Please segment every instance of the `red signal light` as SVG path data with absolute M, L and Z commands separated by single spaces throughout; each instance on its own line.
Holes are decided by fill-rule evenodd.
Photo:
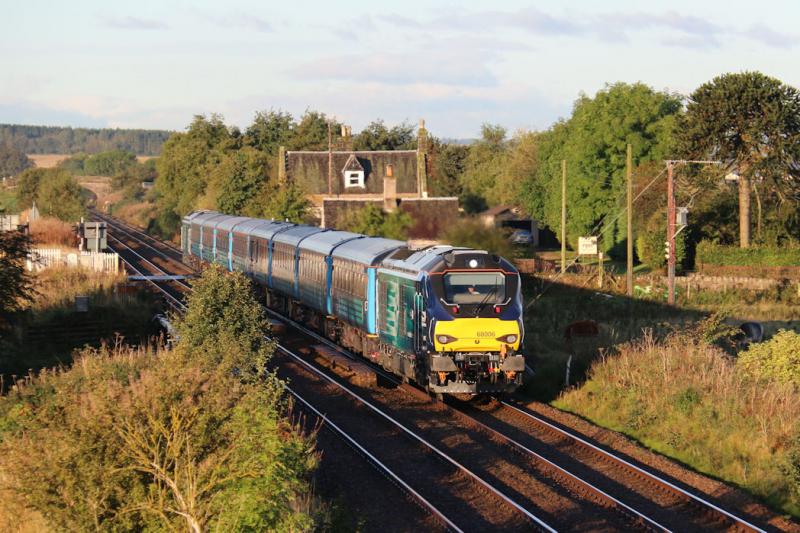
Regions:
M 453 309 L 453 313 L 458 314 L 459 312 L 459 307 L 457 306 L 453 306 L 452 311 Z
M 498 314 L 501 312 L 501 309 L 499 305 L 495 305 L 494 308 L 495 313 Z

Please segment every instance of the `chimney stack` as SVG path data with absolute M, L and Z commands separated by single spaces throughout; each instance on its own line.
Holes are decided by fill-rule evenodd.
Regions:
M 383 180 L 383 207 L 385 211 L 392 212 L 397 208 L 397 190 L 396 180 L 393 174 L 393 166 L 389 163 L 385 168 L 385 174 Z

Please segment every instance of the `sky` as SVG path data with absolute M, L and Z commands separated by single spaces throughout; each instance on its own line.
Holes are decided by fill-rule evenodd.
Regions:
M 0 0 L 0 122 L 59 126 L 185 129 L 196 114 L 221 113 L 229 124 L 247 127 L 257 110 L 281 109 L 298 116 L 308 109 L 321 111 L 359 130 L 378 117 L 390 125 L 425 118 L 429 130 L 439 137 L 477 138 L 482 123 L 501 124 L 511 131 L 547 129 L 557 119 L 568 116 L 579 94 L 592 95 L 610 82 L 643 82 L 656 89 L 685 94 L 726 71 L 758 70 L 797 87 L 800 83 L 800 2 L 763 0 L 759 2 L 720 0 L 523 2 L 514 0 L 444 2 L 429 0 L 382 2 L 372 0 L 282 1 L 84 1 Z

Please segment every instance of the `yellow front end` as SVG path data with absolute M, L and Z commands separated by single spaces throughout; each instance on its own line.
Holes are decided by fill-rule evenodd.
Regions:
M 434 333 L 434 347 L 437 352 L 502 352 L 504 345 L 506 351 L 511 350 L 518 351 L 521 339 L 519 324 L 516 320 L 502 320 L 498 318 L 457 318 L 451 321 L 440 321 L 436 322 Z M 509 336 L 513 336 L 514 341 L 509 343 Z M 440 342 L 441 339 L 448 342 Z

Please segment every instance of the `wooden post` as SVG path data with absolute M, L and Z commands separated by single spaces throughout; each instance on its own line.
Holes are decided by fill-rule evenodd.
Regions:
M 676 248 L 675 244 L 676 208 L 674 190 L 673 161 L 667 161 L 667 193 L 668 209 L 667 228 L 668 264 L 668 303 L 673 306 L 675 302 L 675 282 Z
M 604 255 L 602 251 L 598 252 L 599 268 L 598 282 L 598 286 L 601 290 L 603 288 L 604 274 Z
M 333 193 L 332 191 L 333 187 L 332 185 L 333 179 L 333 166 L 332 143 L 332 138 L 331 123 L 328 119 L 327 129 L 328 139 L 328 194 L 330 197 Z
M 561 229 L 561 272 L 563 275 L 566 271 L 566 160 L 562 160 L 562 196 Z
M 626 290 L 629 297 L 633 297 L 633 230 L 632 226 L 633 222 L 632 210 L 633 198 L 632 171 L 632 146 L 628 143 L 627 148 L 626 176 L 627 178 L 627 256 L 626 279 Z

